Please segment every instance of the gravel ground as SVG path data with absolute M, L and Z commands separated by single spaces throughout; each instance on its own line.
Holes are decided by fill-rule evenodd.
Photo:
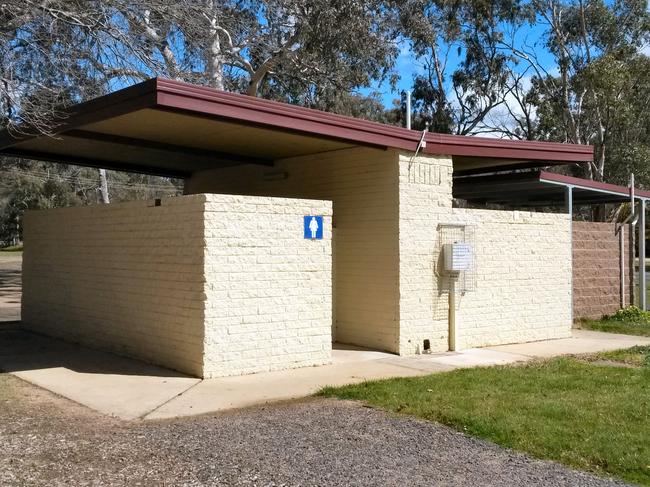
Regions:
M 6 374 L 0 374 L 0 486 L 49 485 L 242 485 L 251 486 L 396 485 L 585 486 L 624 485 L 571 470 L 550 462 L 537 461 L 486 442 L 471 438 L 439 425 L 391 415 L 353 403 L 322 399 L 315 399 L 236 411 L 212 416 L 161 422 L 122 422 L 98 414 Z

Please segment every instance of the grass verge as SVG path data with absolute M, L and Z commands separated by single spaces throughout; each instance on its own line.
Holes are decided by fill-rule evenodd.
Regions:
M 23 251 L 23 247 L 22 245 L 18 245 L 16 246 L 12 246 L 1 248 L 0 247 L 0 252 L 21 252 Z
M 642 323 L 638 323 L 615 320 L 604 318 L 603 319 L 597 320 L 583 319 L 578 322 L 578 327 L 582 329 L 631 335 L 644 336 L 650 336 L 650 325 Z
M 368 382 L 357 385 L 322 389 L 320 395 L 362 401 L 371 405 L 445 424 L 472 435 L 487 439 L 506 447 L 524 451 L 536 457 L 554 460 L 570 466 L 600 474 L 611 475 L 633 482 L 650 486 L 650 367 L 636 364 L 646 364 L 648 347 L 636 347 L 627 351 L 580 357 L 564 357 L 522 365 L 467 369 L 421 377 Z
M 650 312 L 645 311 L 635 306 L 629 306 L 619 310 L 611 316 L 603 316 L 600 320 L 584 319 L 578 321 L 578 327 L 591 330 L 632 335 L 650 336 Z

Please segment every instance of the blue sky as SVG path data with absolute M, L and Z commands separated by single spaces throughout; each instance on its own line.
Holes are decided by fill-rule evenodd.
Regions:
M 360 94 L 368 95 L 374 92 L 378 93 L 385 106 L 391 107 L 394 99 L 399 99 L 401 91 L 411 90 L 414 76 L 424 71 L 423 62 L 414 56 L 407 41 L 403 41 L 398 45 L 400 53 L 397 59 L 395 68 L 399 76 L 399 80 L 396 89 L 392 89 L 388 81 L 381 83 L 374 83 L 372 87 L 358 90 Z M 534 50 L 537 54 L 542 65 L 549 71 L 553 71 L 555 67 L 553 58 L 543 45 L 543 38 L 546 27 L 541 22 L 532 26 L 528 25 L 519 29 L 515 36 L 515 42 L 518 47 L 527 46 L 527 50 Z M 460 58 L 457 54 L 456 46 L 450 50 L 447 73 L 449 77 L 459 65 Z M 525 66 L 521 65 L 519 69 L 523 70 Z

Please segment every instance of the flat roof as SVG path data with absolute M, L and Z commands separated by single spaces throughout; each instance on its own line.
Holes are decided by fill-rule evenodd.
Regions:
M 545 171 L 528 171 L 516 173 L 484 175 L 478 176 L 458 176 L 454 178 L 453 187 L 453 197 L 476 203 L 486 203 L 521 206 L 525 207 L 546 206 L 553 206 L 564 204 L 566 187 L 572 187 L 574 205 L 585 204 L 612 203 L 626 202 L 630 200 L 630 188 L 623 186 L 583 179 Z M 635 189 L 635 198 L 650 199 L 650 191 Z
M 52 136 L 14 136 L 6 131 L 0 132 L 0 154 L 83 165 L 184 177 L 198 170 L 236 164 L 251 163 L 272 165 L 274 160 L 360 146 L 415 151 L 422 136 L 422 132 L 377 123 L 166 79 L 155 78 L 87 102 L 70 107 Z M 453 156 L 455 169 L 471 172 L 487 167 L 538 167 L 556 164 L 589 162 L 593 159 L 593 146 L 513 140 L 426 133 L 423 153 Z

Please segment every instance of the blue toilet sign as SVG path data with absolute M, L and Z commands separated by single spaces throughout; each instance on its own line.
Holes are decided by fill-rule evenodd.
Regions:
M 304 216 L 304 238 L 314 240 L 323 238 L 323 216 L 313 216 Z

